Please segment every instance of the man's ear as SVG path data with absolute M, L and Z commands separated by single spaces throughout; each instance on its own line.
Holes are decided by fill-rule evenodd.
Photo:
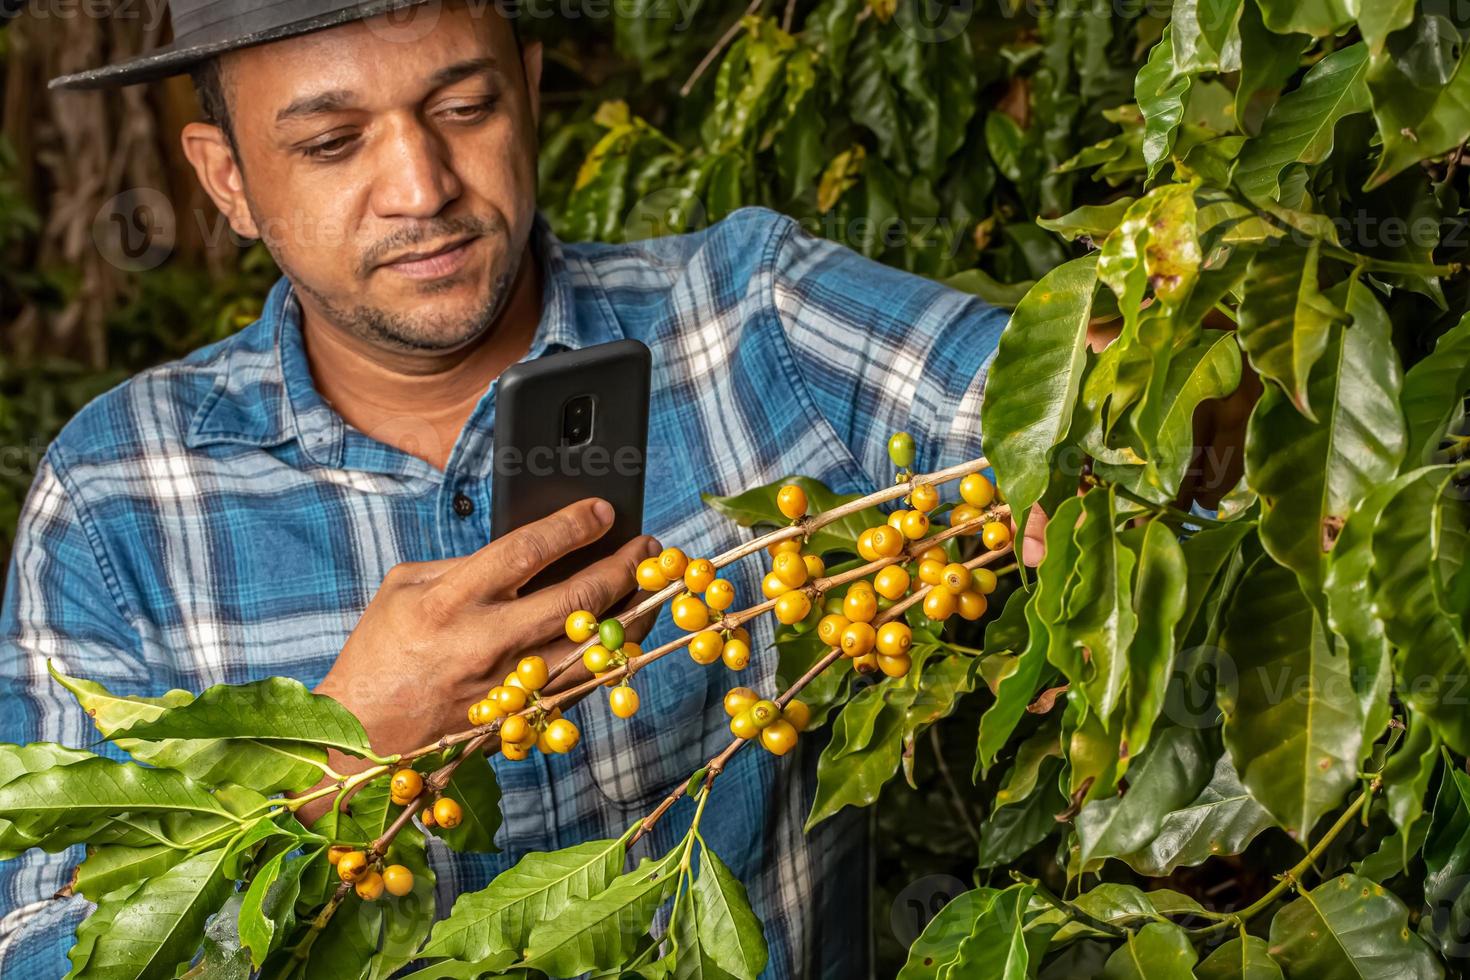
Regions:
M 540 116 L 540 89 L 543 60 L 543 43 L 537 40 L 523 43 L 521 53 L 530 109 L 535 130 L 539 130 Z
M 242 173 L 228 139 L 220 127 L 200 122 L 191 122 L 184 127 L 181 134 L 182 148 L 205 191 L 239 236 L 248 239 L 260 239 L 259 231 L 250 213 L 243 188 Z

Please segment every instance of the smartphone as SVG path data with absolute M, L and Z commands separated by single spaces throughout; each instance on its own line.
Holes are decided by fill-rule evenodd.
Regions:
M 599 541 L 557 560 L 523 588 L 523 594 L 563 580 L 595 561 L 608 556 L 642 533 L 651 361 L 649 349 L 637 340 L 622 340 L 546 356 L 509 367 L 500 377 L 497 394 L 492 491 L 492 535 L 495 539 L 579 500 L 597 496 L 610 502 L 616 511 L 613 525 Z

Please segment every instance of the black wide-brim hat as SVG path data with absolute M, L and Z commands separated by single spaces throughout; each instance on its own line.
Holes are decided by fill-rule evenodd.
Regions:
M 169 7 L 174 33 L 173 42 L 119 63 L 54 78 L 48 85 L 53 89 L 94 89 L 142 83 L 188 72 L 195 66 L 222 53 L 279 40 L 440 0 L 373 0 L 345 3 L 340 0 L 170 0 Z

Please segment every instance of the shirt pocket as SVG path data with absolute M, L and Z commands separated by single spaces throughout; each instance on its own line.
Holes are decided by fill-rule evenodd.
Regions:
M 610 712 L 603 692 L 592 693 L 581 713 L 584 735 L 578 746 L 596 787 L 610 802 L 622 808 L 637 809 L 657 801 L 692 774 L 705 761 L 704 720 L 708 709 L 709 671 L 715 668 L 695 664 L 684 651 L 674 651 L 638 672 L 630 683 L 639 693 L 640 709 L 632 719 L 619 719 Z M 681 635 L 665 615 L 643 645 L 646 650 Z

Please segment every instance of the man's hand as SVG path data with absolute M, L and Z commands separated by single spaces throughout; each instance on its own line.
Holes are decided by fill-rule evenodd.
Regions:
M 399 565 L 391 569 L 318 690 L 340 701 L 363 722 L 375 750 L 383 754 L 412 750 L 448 733 L 469 727 L 466 711 L 525 656 L 534 653 L 553 663 L 574 648 L 563 636 L 565 617 L 582 608 L 601 614 L 636 588 L 634 573 L 638 562 L 659 552 L 657 542 L 645 535 L 560 584 L 521 597 L 519 590 L 548 564 L 600 538 L 613 522 L 613 507 L 603 500 L 585 500 L 519 529 L 463 558 Z

